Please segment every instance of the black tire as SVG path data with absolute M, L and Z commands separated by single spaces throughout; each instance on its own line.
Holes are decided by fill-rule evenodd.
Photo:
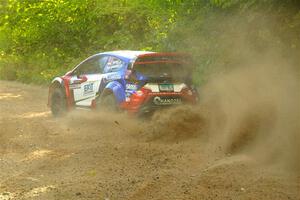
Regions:
M 51 106 L 50 104 L 51 111 L 54 117 L 60 117 L 65 115 L 66 113 L 67 107 L 66 103 L 66 99 L 65 94 L 62 89 L 57 87 L 58 88 L 54 88 L 52 93 L 51 96 Z
M 103 92 L 100 96 L 96 101 L 96 106 L 97 110 L 102 111 L 114 112 L 118 112 L 119 111 L 119 107 L 118 106 L 117 101 L 112 91 L 110 90 L 105 90 L 107 91 L 103 91 Z

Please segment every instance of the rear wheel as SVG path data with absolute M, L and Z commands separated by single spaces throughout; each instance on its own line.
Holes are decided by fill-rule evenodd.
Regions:
M 54 117 L 58 117 L 62 116 L 66 114 L 67 107 L 66 104 L 66 100 L 64 92 L 59 88 L 55 88 L 52 93 L 51 98 L 51 103 L 50 107 L 53 115 Z
M 105 90 L 96 101 L 96 106 L 97 110 L 104 111 L 114 112 L 118 112 L 119 110 L 119 108 L 115 97 L 112 91 L 110 90 Z

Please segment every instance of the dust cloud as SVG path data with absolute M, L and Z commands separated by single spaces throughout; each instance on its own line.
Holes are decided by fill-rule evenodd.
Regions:
M 210 139 L 210 143 L 221 149 L 226 154 L 245 153 L 249 154 L 264 163 L 280 164 L 293 169 L 299 168 L 300 139 L 299 135 L 300 117 L 300 108 L 299 81 L 291 69 L 285 66 L 278 66 L 259 65 L 234 70 L 229 73 L 215 76 L 203 89 L 202 94 L 201 106 L 209 110 L 208 114 L 204 117 L 209 122 L 207 132 Z
M 209 19 L 210 24 L 203 24 L 204 30 L 210 31 L 212 35 L 202 35 L 201 31 L 193 28 L 194 24 L 188 24 L 186 29 L 182 29 L 184 37 L 181 42 L 191 51 L 195 60 L 199 60 L 202 65 L 197 66 L 202 74 L 198 74 L 206 84 L 198 88 L 200 98 L 199 105 L 192 107 L 181 107 L 156 113 L 153 118 L 151 125 L 154 129 L 143 131 L 151 134 L 153 140 L 158 139 L 168 141 L 193 140 L 198 137 L 197 143 L 203 147 L 203 151 L 213 160 L 217 157 L 245 154 L 262 166 L 270 165 L 279 167 L 291 171 L 300 169 L 300 89 L 299 52 L 291 47 L 290 42 L 297 41 L 292 30 L 276 31 L 279 25 L 278 16 L 271 11 L 266 12 L 262 10 L 253 11 L 249 10 L 243 15 L 220 15 L 215 20 Z M 206 66 L 207 58 L 213 58 L 211 65 Z

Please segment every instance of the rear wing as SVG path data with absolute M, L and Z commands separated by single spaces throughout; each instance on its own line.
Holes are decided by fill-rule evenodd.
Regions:
M 134 65 L 142 64 L 146 64 L 165 63 L 169 63 L 188 64 L 192 63 L 192 60 L 190 55 L 185 53 L 167 52 L 163 52 L 165 53 L 148 53 L 139 55 L 136 59 L 134 63 Z

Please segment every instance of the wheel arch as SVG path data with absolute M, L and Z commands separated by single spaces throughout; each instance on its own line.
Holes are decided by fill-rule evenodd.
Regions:
M 51 104 L 51 99 L 52 91 L 53 93 L 54 89 L 59 88 L 65 93 L 64 85 L 63 83 L 63 79 L 58 77 L 59 78 L 55 78 L 51 83 L 49 87 L 48 96 L 48 104 L 47 102 L 48 108 Z

